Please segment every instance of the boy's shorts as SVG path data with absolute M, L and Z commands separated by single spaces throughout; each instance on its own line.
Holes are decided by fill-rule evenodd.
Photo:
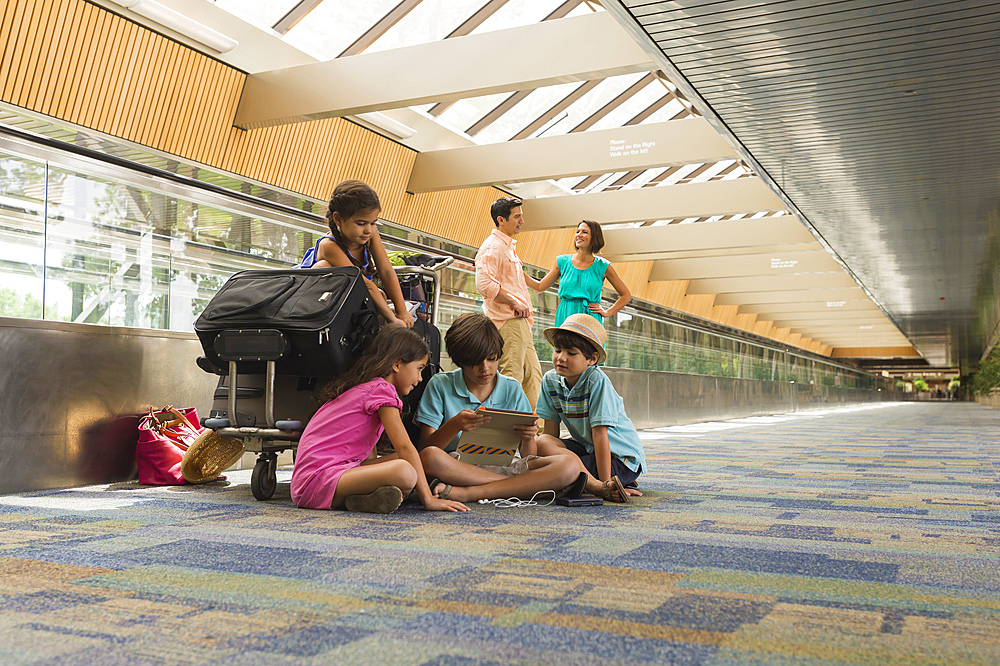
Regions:
M 596 454 L 592 453 L 587 453 L 586 447 L 578 442 L 570 438 L 564 438 L 561 440 L 568 450 L 572 452 L 579 457 L 590 474 L 596 479 L 600 479 L 596 463 Z M 641 467 L 639 472 L 633 471 L 627 467 L 623 461 L 613 455 L 611 456 L 612 474 L 618 476 L 621 483 L 625 486 L 634 483 L 641 473 Z
M 540 458 L 536 455 L 530 455 L 526 457 L 518 457 L 514 458 L 510 465 L 505 466 L 487 465 L 477 465 L 477 466 L 500 475 L 509 476 L 514 476 L 523 474 L 529 471 L 528 463 L 532 460 Z M 448 453 L 457 460 L 461 460 L 461 455 L 458 451 L 453 451 Z

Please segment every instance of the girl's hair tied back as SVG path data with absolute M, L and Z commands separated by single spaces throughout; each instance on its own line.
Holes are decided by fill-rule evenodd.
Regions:
M 398 326 L 385 326 L 376 336 L 368 347 L 347 371 L 335 378 L 321 391 L 319 398 L 320 403 L 329 402 L 351 388 L 389 374 L 396 362 L 410 363 L 429 356 L 429 348 L 423 338 L 414 331 Z

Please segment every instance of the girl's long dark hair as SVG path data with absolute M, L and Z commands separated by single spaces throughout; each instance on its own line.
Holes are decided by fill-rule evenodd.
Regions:
M 429 349 L 423 338 L 412 330 L 397 326 L 385 326 L 372 341 L 367 349 L 344 374 L 331 381 L 320 393 L 319 401 L 322 405 L 332 400 L 351 388 L 358 385 L 389 374 L 397 361 L 408 363 L 429 357 Z
M 353 263 L 360 268 L 367 277 L 374 275 L 374 263 L 368 255 L 367 262 L 364 257 L 368 252 L 367 246 L 361 249 L 361 257 L 355 257 L 348 249 L 341 233 L 333 219 L 333 212 L 338 213 L 341 219 L 345 221 L 360 211 L 381 210 L 381 205 L 377 193 L 365 183 L 359 180 L 344 180 L 336 186 L 329 201 L 326 216 L 331 236 Z

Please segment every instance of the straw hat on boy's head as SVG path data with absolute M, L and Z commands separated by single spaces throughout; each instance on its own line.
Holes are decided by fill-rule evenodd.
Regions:
M 605 346 L 607 338 L 606 328 L 595 318 L 585 313 L 578 313 L 568 316 L 561 326 L 544 329 L 543 334 L 548 341 L 553 344 L 553 335 L 555 331 L 562 330 L 578 334 L 594 344 L 598 352 L 598 364 L 604 363 L 606 356 Z

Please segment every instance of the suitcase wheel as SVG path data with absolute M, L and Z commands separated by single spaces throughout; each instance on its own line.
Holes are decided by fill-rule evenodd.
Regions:
M 270 499 L 274 494 L 276 487 L 276 477 L 277 455 L 273 453 L 268 454 L 262 454 L 258 459 L 251 474 L 251 489 L 254 497 L 260 501 L 265 501 Z
M 230 422 L 228 418 L 207 418 L 203 420 L 203 425 L 208 428 L 212 429 L 216 429 L 230 426 Z
M 303 429 L 303 425 L 301 421 L 295 420 L 280 420 L 275 422 L 275 427 L 280 430 L 293 431 L 298 431 Z

